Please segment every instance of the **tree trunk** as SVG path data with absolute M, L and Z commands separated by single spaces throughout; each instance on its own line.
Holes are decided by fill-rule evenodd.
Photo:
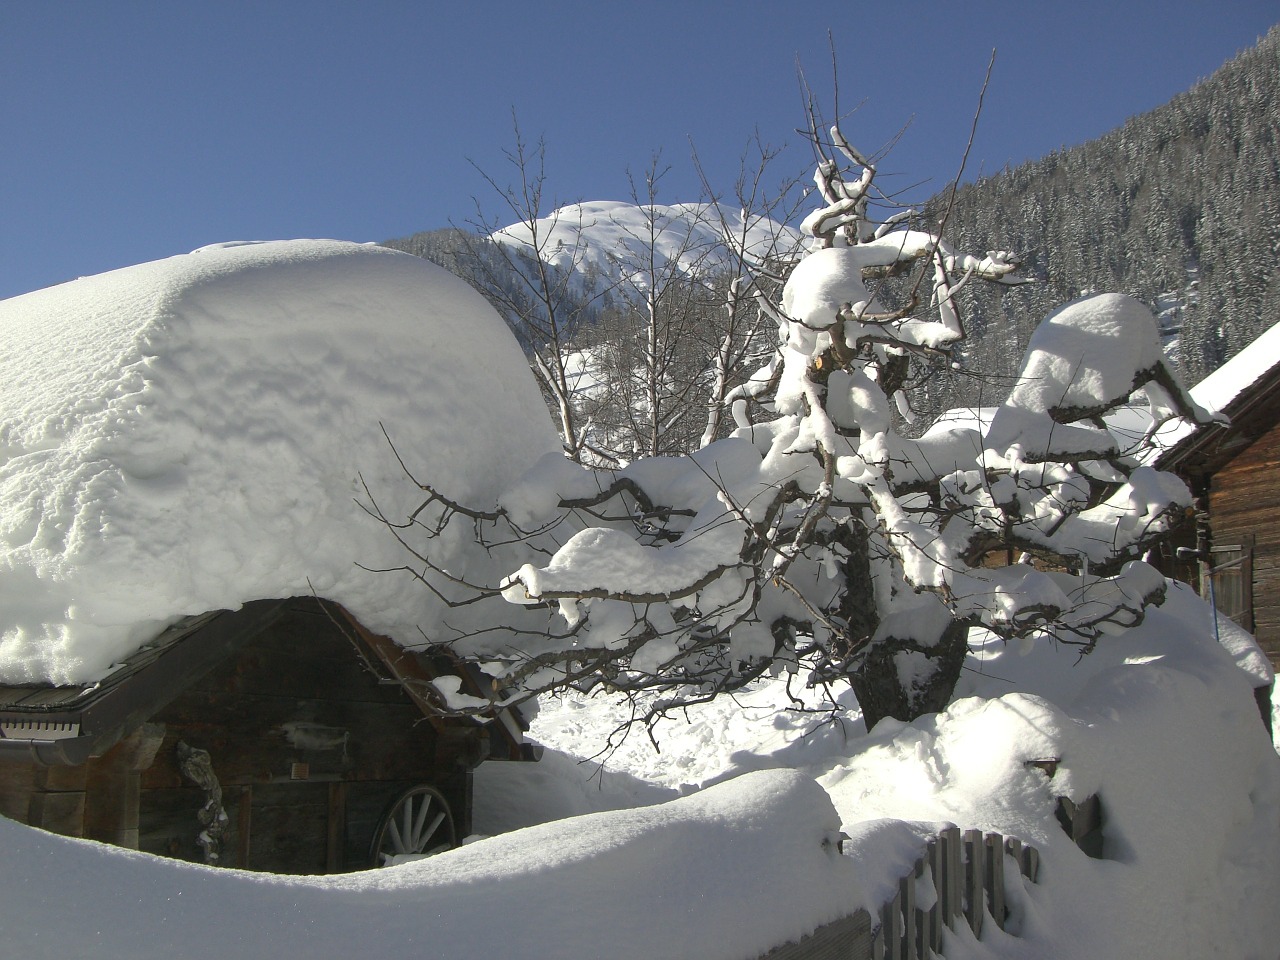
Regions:
M 862 710 L 867 729 L 871 729 L 886 716 L 908 722 L 928 713 L 941 711 L 949 703 L 962 668 L 967 651 L 967 624 L 954 620 L 932 646 L 925 646 L 915 639 L 889 637 L 871 645 L 849 679 Z M 906 669 L 900 670 L 900 657 L 904 660 Z M 904 676 L 910 678 L 906 686 L 903 682 Z

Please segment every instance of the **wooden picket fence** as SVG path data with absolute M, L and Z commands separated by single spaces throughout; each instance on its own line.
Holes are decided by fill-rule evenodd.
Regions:
M 1039 873 L 1039 853 L 1034 847 L 999 834 L 948 827 L 928 842 L 925 853 L 899 882 L 895 896 L 879 910 L 878 927 L 864 910 L 823 927 L 799 941 L 770 950 L 759 960 L 925 960 L 941 956 L 943 931 L 966 923 L 976 937 L 981 937 L 984 921 L 989 916 L 1002 930 L 1009 914 L 1005 900 L 1006 857 L 1010 857 L 1022 875 L 1034 883 Z
M 928 843 L 926 853 L 900 882 L 896 896 L 880 909 L 880 925 L 872 937 L 870 960 L 924 960 L 941 952 L 942 931 L 965 922 L 979 939 L 987 915 L 1003 930 L 1009 913 L 1005 901 L 1005 878 L 1006 854 L 1011 857 L 1023 876 L 1035 883 L 1039 869 L 1039 854 L 1035 848 L 999 834 L 949 827 Z

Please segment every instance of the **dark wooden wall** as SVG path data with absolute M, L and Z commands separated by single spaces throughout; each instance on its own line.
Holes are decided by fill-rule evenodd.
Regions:
M 1215 473 L 1210 485 L 1210 512 L 1214 546 L 1222 546 L 1242 542 L 1246 536 L 1253 536 L 1252 589 L 1253 617 L 1255 635 L 1275 666 L 1280 667 L 1280 427 L 1273 426 Z
M 378 820 L 397 795 L 410 786 L 428 782 L 442 791 L 452 806 L 460 837 L 469 831 L 470 773 L 480 748 L 473 728 L 439 727 L 424 719 L 399 684 L 383 679 L 354 643 L 315 602 L 299 600 L 282 620 L 192 686 L 151 720 L 163 726 L 163 739 L 150 766 L 141 773 L 138 845 L 143 851 L 190 860 L 202 860 L 197 815 L 206 794 L 181 773 L 177 749 L 179 741 L 209 753 L 228 818 L 221 845 L 221 865 L 284 873 L 324 873 L 368 867 L 369 847 Z

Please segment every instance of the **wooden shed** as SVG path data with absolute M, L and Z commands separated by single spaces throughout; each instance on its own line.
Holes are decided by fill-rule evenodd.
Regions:
M 524 562 L 520 549 L 460 535 L 432 540 L 431 571 L 407 568 L 416 557 L 402 518 L 431 522 L 415 472 L 459 502 L 491 505 L 532 463 L 560 451 L 559 439 L 523 353 L 501 317 L 467 283 L 426 261 L 369 244 L 296 240 L 224 244 L 80 279 L 0 302 L 0 488 L 0 814 L 32 825 L 166 856 L 262 871 L 310 874 L 353 870 L 450 846 L 470 832 L 471 772 L 484 759 L 531 758 L 516 713 L 445 718 L 447 703 L 489 703 L 490 679 L 429 643 L 506 629 L 518 613 L 499 596 L 463 605 L 453 575 L 491 584 Z
M 1160 454 L 1154 465 L 1182 476 L 1197 500 L 1198 515 L 1195 533 L 1185 532 L 1181 562 L 1174 560 L 1172 574 L 1198 584 L 1201 595 L 1213 601 L 1219 611 L 1253 634 L 1275 668 L 1280 668 L 1280 328 L 1278 324 L 1190 392 L 1199 403 L 1230 418 L 1230 426 L 1208 426 L 1176 436 Z
M 412 652 L 366 630 L 339 605 L 314 598 L 251 601 L 240 609 L 186 618 L 174 624 L 93 686 L 0 686 L 0 814 L 31 825 L 171 857 L 276 873 L 316 874 L 351 871 L 448 848 L 470 832 L 471 771 L 484 759 L 533 759 L 515 710 L 482 719 L 441 717 L 430 680 L 450 673 L 462 677 L 464 691 L 478 692 L 479 677 L 441 651 Z

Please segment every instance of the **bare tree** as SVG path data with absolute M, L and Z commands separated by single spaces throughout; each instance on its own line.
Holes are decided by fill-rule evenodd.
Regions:
M 732 435 L 685 457 L 644 458 L 620 470 L 592 470 L 553 458 L 536 466 L 489 511 L 448 504 L 424 484 L 435 517 L 431 536 L 463 517 L 490 541 L 524 540 L 535 553 L 500 584 L 472 584 L 480 600 L 501 597 L 535 620 L 451 639 L 457 654 L 484 660 L 496 702 L 510 702 L 555 688 L 610 689 L 644 699 L 638 717 L 648 721 L 675 707 L 732 691 L 766 673 L 791 672 L 807 683 L 850 683 L 870 725 L 885 715 L 908 719 L 945 706 L 958 676 L 969 627 L 982 625 L 1003 636 L 1054 638 L 1091 647 L 1102 635 L 1131 627 L 1164 595 L 1164 579 L 1139 558 L 1178 518 L 1190 500 L 1185 485 L 1128 457 L 1105 426 L 1104 413 L 1141 391 L 1157 411 L 1205 420 L 1162 360 L 1154 318 L 1134 300 L 1096 296 L 1050 315 L 1033 338 L 1013 392 L 990 421 L 946 419 L 916 440 L 898 433 L 894 412 L 915 361 L 947 357 L 965 337 L 959 297 L 970 282 L 1015 283 L 1016 259 L 1001 251 L 969 256 L 901 216 L 871 219 L 877 165 L 850 143 L 836 122 L 824 135 L 812 110 L 818 205 L 803 221 L 814 244 L 764 310 L 778 327 L 776 350 L 765 366 L 723 398 L 739 427 Z M 867 285 L 902 272 L 915 277 L 904 303 L 882 304 Z M 428 543 L 412 547 L 424 581 L 440 576 Z M 1015 549 L 1042 562 L 996 566 L 990 558 Z M 408 546 L 412 527 L 397 530 Z
M 660 184 L 667 171 L 656 154 L 638 180 L 629 171 L 631 205 L 619 207 L 609 220 L 614 243 L 608 255 L 618 279 L 613 307 L 606 312 L 591 339 L 598 383 L 592 408 L 596 417 L 611 424 L 608 446 L 619 459 L 676 454 L 690 450 L 688 416 L 701 385 L 701 358 L 696 348 L 698 330 L 713 309 L 711 282 L 722 249 L 704 227 L 708 206 L 700 200 L 671 207 L 660 202 Z
M 546 196 L 545 144 L 541 138 L 533 145 L 526 143 L 513 114 L 514 147 L 505 155 L 516 182 L 506 186 L 492 175 L 476 168 L 500 199 L 504 212 L 501 216 L 487 216 L 477 201 L 475 218 L 470 224 L 481 236 L 464 235 L 472 262 L 471 277 L 490 301 L 495 304 L 522 339 L 531 359 L 531 366 L 557 418 L 567 456 L 578 461 L 590 454 L 589 425 L 583 420 L 578 399 L 580 374 L 575 357 L 575 340 L 610 292 L 611 282 L 596 283 L 583 271 L 586 248 L 580 222 L 566 223 L 564 208 Z
M 594 444 L 621 460 L 690 452 L 722 435 L 723 398 L 772 352 L 777 322 L 757 306 L 763 290 L 778 290 L 798 248 L 798 234 L 784 224 L 794 210 L 796 178 L 783 181 L 778 193 L 767 193 L 764 179 L 775 153 L 760 146 L 756 164 L 749 172 L 744 159 L 732 207 L 713 196 L 703 176 L 704 195 L 694 202 L 663 205 L 659 188 L 667 170 L 656 155 L 639 178 L 629 174 L 632 203 L 593 211 L 606 222 L 584 225 L 609 240 L 609 261 L 618 279 L 610 305 L 576 343 L 592 375 L 593 386 L 581 401 L 595 429 Z
M 715 195 L 695 150 L 694 161 L 705 192 L 712 198 L 707 214 L 723 239 L 726 254 L 715 281 L 721 300 L 720 322 L 698 326 L 705 364 L 707 418 L 697 446 L 704 447 L 723 436 L 727 398 L 755 371 L 766 365 L 776 348 L 779 319 L 772 305 L 800 254 L 799 239 L 787 225 L 794 221 L 803 198 L 798 189 L 801 177 L 786 175 L 777 183 L 769 183 L 781 151 L 764 143 L 757 133 L 740 161 L 731 201 Z

